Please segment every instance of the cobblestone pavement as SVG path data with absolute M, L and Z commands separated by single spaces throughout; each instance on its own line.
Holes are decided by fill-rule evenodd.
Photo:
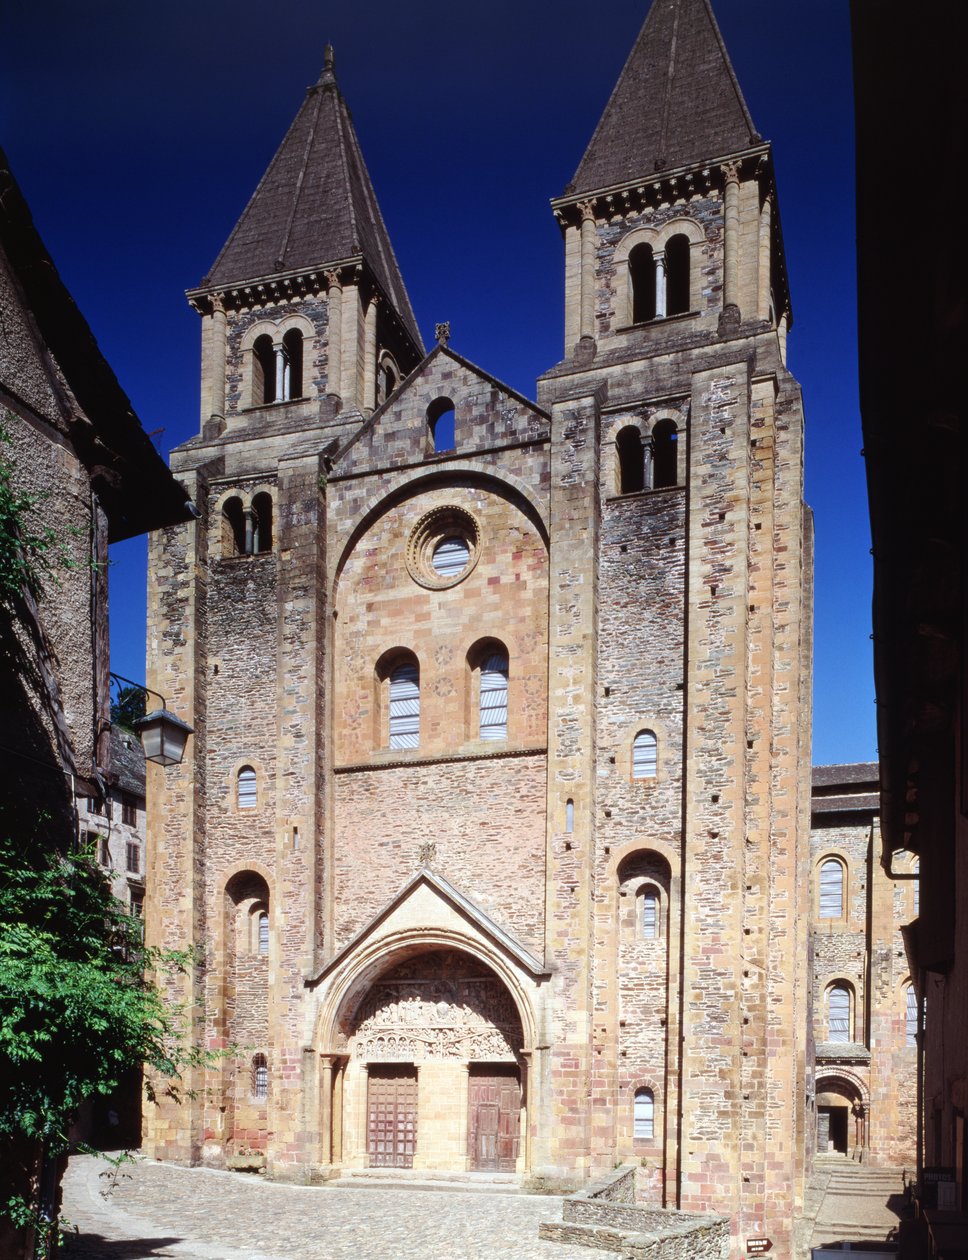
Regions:
M 539 1241 L 536 1234 L 541 1220 L 561 1218 L 561 1198 L 511 1194 L 370 1187 L 353 1188 L 292 1186 L 266 1182 L 250 1175 L 184 1168 L 142 1160 L 125 1168 L 117 1181 L 103 1174 L 107 1166 L 93 1157 L 74 1156 L 65 1177 L 63 1214 L 79 1231 L 70 1237 L 64 1255 L 74 1260 L 252 1260 L 437 1260 L 589 1260 L 588 1248 Z

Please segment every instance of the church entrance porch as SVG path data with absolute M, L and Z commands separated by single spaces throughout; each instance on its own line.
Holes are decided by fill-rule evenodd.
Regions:
M 514 1000 L 500 978 L 483 963 L 457 950 L 433 950 L 399 961 L 375 980 L 341 1021 L 348 1051 L 343 1076 L 342 1166 L 459 1171 L 474 1169 L 508 1172 L 524 1171 L 523 1034 Z

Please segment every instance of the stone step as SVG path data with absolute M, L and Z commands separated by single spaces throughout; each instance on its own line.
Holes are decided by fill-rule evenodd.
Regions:
M 524 1193 L 518 1174 L 508 1173 L 466 1172 L 380 1168 L 344 1170 L 342 1175 L 325 1183 L 329 1187 L 347 1189 L 405 1189 L 448 1192 L 516 1195 Z

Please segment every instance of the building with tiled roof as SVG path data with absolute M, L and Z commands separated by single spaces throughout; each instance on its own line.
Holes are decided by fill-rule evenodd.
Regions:
M 579 1186 L 623 1163 L 641 1201 L 688 1233 L 698 1215 L 734 1255 L 747 1237 L 765 1235 L 786 1255 L 817 1125 L 808 1096 L 811 520 L 802 500 L 802 412 L 798 386 L 785 366 L 790 309 L 770 146 L 754 131 L 707 0 L 657 0 L 571 185 L 551 204 L 564 244 L 564 351 L 527 400 L 451 347 L 445 325 L 425 357 L 334 72 L 332 55 L 209 276 L 188 296 L 203 320 L 202 426 L 171 463 L 203 513 L 196 524 L 172 529 L 150 550 L 149 680 L 196 729 L 185 762 L 162 777 L 149 767 L 148 942 L 204 945 L 206 955 L 173 995 L 195 1012 L 204 1042 L 234 1049 L 183 1103 L 152 1111 L 145 1143 L 154 1156 L 312 1180 L 371 1168 L 500 1173 L 540 1187 Z

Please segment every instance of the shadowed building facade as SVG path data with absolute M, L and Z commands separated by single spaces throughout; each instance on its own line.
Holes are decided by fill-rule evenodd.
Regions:
M 814 1120 L 807 1112 L 811 525 L 802 501 L 802 416 L 799 389 L 784 364 L 790 311 L 770 148 L 755 131 L 706 0 L 659 0 L 652 9 L 572 182 L 552 204 L 564 241 L 565 351 L 528 401 L 450 348 L 445 327 L 425 353 L 332 64 L 328 61 L 210 274 L 189 296 L 203 323 L 201 434 L 173 452 L 173 467 L 204 515 L 151 544 L 149 679 L 198 732 L 183 766 L 149 777 L 148 940 L 205 947 L 182 989 L 200 1043 L 232 1049 L 180 1107 L 163 1103 L 149 1116 L 148 1149 L 165 1159 L 264 1164 L 273 1175 L 309 1179 L 360 1166 L 505 1170 L 572 1186 L 626 1158 L 640 1163 L 646 1202 L 729 1214 L 736 1240 L 767 1232 L 781 1250 L 798 1203 Z

